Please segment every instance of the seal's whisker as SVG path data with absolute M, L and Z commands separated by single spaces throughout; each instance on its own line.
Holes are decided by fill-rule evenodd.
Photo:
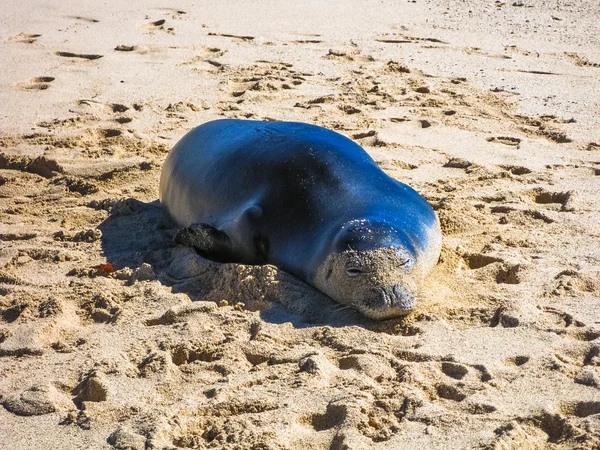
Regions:
M 339 304 L 337 305 L 332 305 L 332 308 L 337 311 L 343 311 L 349 309 L 350 309 L 350 307 L 346 305 Z

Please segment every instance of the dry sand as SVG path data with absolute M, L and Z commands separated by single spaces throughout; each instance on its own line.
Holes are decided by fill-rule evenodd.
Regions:
M 103 2 L 4 0 L 0 20 L 0 432 L 1 449 L 170 449 L 174 448 L 279 449 L 599 449 L 600 443 L 600 9 L 597 0 L 416 2 L 303 1 Z M 388 174 L 419 189 L 436 208 L 444 227 L 443 257 L 428 282 L 417 311 L 403 320 L 372 324 L 329 304 L 316 292 L 273 268 L 210 264 L 172 242 L 173 231 L 156 202 L 160 167 L 170 147 L 193 126 L 220 117 L 308 121 L 340 131 L 362 144 Z

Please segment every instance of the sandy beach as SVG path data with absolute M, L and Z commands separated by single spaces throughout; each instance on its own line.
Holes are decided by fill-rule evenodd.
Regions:
M 256 1 L 100 2 L 5 0 L 0 29 L 0 449 L 487 449 L 600 449 L 600 7 L 597 1 L 478 1 Z M 157 199 L 161 165 L 172 146 L 188 131 L 206 121 L 223 118 L 302 121 L 333 129 L 360 144 L 387 174 L 415 188 L 432 204 L 442 223 L 443 245 L 440 261 L 427 281 L 415 311 L 404 318 L 373 322 L 338 307 L 318 292 L 273 267 L 210 263 L 172 240 L 176 230 L 165 216 Z

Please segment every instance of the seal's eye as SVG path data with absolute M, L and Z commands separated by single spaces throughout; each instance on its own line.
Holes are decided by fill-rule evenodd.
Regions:
M 350 277 L 355 277 L 361 274 L 363 272 L 359 268 L 352 266 L 345 268 L 345 273 Z
M 412 259 L 409 258 L 409 259 L 404 260 L 400 266 L 401 267 L 409 268 L 410 267 L 414 264 L 413 263 Z

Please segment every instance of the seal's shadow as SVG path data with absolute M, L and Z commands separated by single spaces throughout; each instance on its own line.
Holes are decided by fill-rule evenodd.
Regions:
M 173 292 L 185 292 L 192 300 L 217 301 L 226 300 L 231 304 L 242 302 L 248 310 L 258 310 L 265 321 L 276 323 L 290 322 L 296 327 L 304 327 L 319 324 L 334 326 L 356 325 L 369 327 L 370 322 L 355 311 L 344 307 L 305 283 L 273 266 L 251 266 L 217 263 L 201 257 L 191 248 L 176 244 L 173 239 L 177 229 L 165 214 L 158 201 L 146 203 L 130 198 L 107 206 L 111 214 L 99 227 L 102 233 L 102 248 L 107 260 L 117 270 L 129 268 L 135 271 L 144 264 L 150 265 L 157 279 L 162 283 L 172 287 Z

